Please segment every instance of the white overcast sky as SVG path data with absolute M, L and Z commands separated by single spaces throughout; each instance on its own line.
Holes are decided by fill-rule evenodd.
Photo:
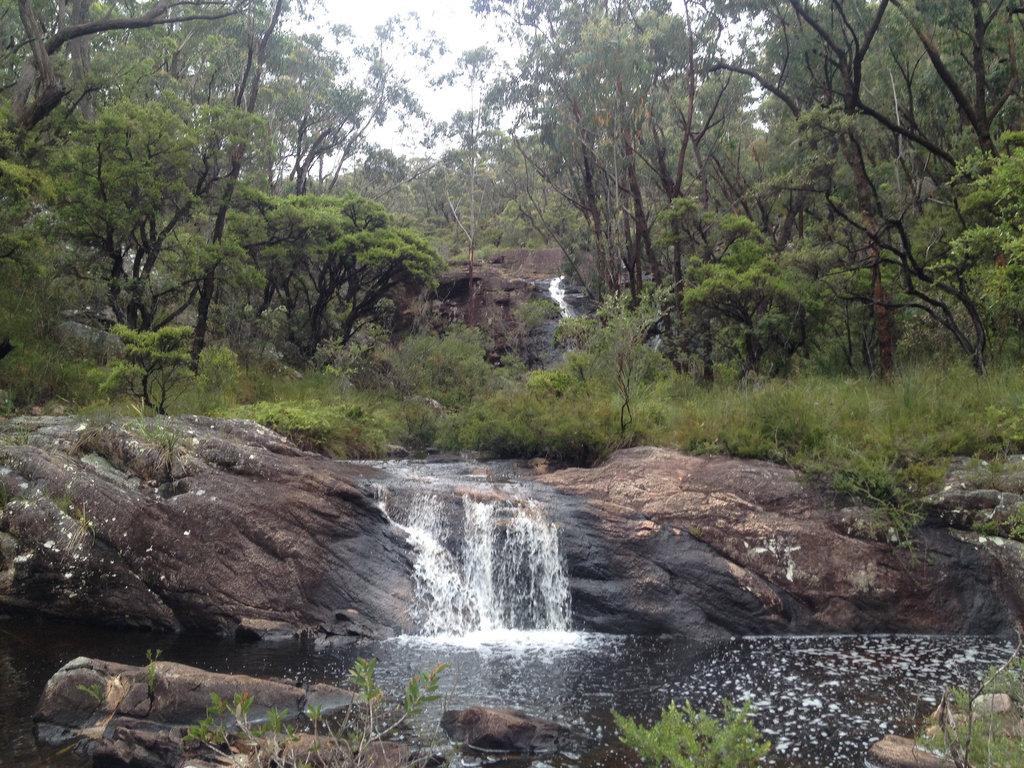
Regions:
M 350 27 L 358 40 L 368 42 L 373 41 L 375 28 L 395 16 L 403 17 L 415 12 L 423 29 L 432 30 L 447 43 L 448 54 L 436 62 L 430 73 L 424 72 L 421 61 L 411 61 L 397 64 L 410 76 L 424 106 L 435 120 L 447 120 L 458 110 L 469 110 L 472 99 L 466 86 L 458 85 L 451 88 L 434 88 L 427 84 L 428 75 L 436 76 L 444 72 L 454 70 L 459 56 L 464 52 L 484 45 L 509 51 L 508 46 L 500 43 L 492 21 L 474 16 L 469 0 L 327 0 L 323 0 L 329 24 L 344 24 Z M 383 130 L 374 135 L 374 140 L 400 154 L 421 154 L 425 150 L 416 146 L 416 137 L 399 135 L 392 131 Z

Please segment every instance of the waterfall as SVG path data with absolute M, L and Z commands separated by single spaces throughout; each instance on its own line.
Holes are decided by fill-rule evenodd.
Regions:
M 541 504 L 516 488 L 498 490 L 485 484 L 462 483 L 418 486 L 414 483 L 382 493 L 381 500 L 391 521 L 405 532 L 414 550 L 415 603 L 411 611 L 420 633 L 428 635 L 464 635 L 512 630 L 569 630 L 569 588 L 560 557 L 557 528 L 548 518 Z
M 576 316 L 566 298 L 565 279 L 564 275 L 551 279 L 548 290 L 551 299 L 558 307 L 563 318 L 570 318 Z

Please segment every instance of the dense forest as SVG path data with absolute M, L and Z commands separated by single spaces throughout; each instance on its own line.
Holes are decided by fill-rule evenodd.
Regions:
M 1024 447 L 1024 387 L 1019 380 L 1024 324 L 1024 80 L 1016 46 L 1024 31 L 1023 10 L 1007 0 L 602 0 L 476 0 L 474 11 L 499 22 L 517 56 L 512 66 L 487 47 L 467 49 L 448 80 L 464 87 L 471 107 L 433 124 L 397 61 L 435 55 L 437 40 L 417 38 L 399 18 L 379 28 L 374 44 L 358 43 L 344 26 L 325 28 L 326 9 L 299 0 L 5 1 L 0 9 L 0 192 L 5 216 L 0 238 L 0 406 L 7 413 L 36 409 L 194 411 L 257 418 L 337 456 L 381 455 L 390 444 L 594 462 L 618 446 L 647 442 L 782 460 L 828 476 L 837 490 L 898 507 L 906 490 L 935 481 L 949 455 L 997 457 Z M 530 248 L 561 248 L 565 273 L 591 297 L 597 312 L 559 325 L 560 361 L 532 371 L 507 343 L 498 350 L 484 322 L 437 326 L 430 295 L 446 270 L 479 275 L 495 252 Z M 385 121 L 423 137 L 423 154 L 402 157 L 376 140 Z M 551 307 L 535 300 L 517 310 L 524 326 L 551 318 Z

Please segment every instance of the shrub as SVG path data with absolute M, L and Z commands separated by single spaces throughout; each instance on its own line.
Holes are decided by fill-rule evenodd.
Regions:
M 242 750 L 247 756 L 246 765 L 272 765 L 288 768 L 317 765 L 339 768 L 371 768 L 381 764 L 381 744 L 395 735 L 430 703 L 439 699 L 438 689 L 444 664 L 415 675 L 408 682 L 402 701 L 397 704 L 388 703 L 375 681 L 375 659 L 358 659 L 349 673 L 350 683 L 355 691 L 352 702 L 339 719 L 326 718 L 319 706 L 310 706 L 304 714 L 310 724 L 311 738 L 302 743 L 286 710 L 271 709 L 264 714 L 265 722 L 257 724 L 249 713 L 254 702 L 250 693 L 236 694 L 230 703 L 214 693 L 205 719 L 188 729 L 182 745 L 189 749 L 207 749 L 225 758 L 235 758 Z M 432 755 L 415 757 L 408 765 L 414 768 L 430 764 Z M 230 731 L 223 723 L 232 721 L 235 725 Z
M 166 326 L 156 331 L 142 331 L 130 329 L 122 325 L 115 325 L 113 331 L 125 343 L 125 359 L 115 363 L 105 384 L 107 391 L 127 391 L 142 399 L 145 406 L 163 414 L 172 395 L 194 377 L 190 367 L 190 344 L 193 332 L 188 326 Z
M 1021 715 L 1020 709 L 1024 701 L 1024 662 L 1020 645 L 1010 659 L 1002 668 L 992 669 L 972 692 L 962 688 L 946 689 L 927 732 L 918 740 L 922 745 L 951 758 L 957 766 L 970 766 L 974 768 L 1009 768 L 1024 765 L 1024 740 L 1020 739 Z M 994 695 L 1005 694 L 1009 697 L 1010 709 L 1004 712 L 992 705 Z
M 751 721 L 752 707 L 748 702 L 738 709 L 725 699 L 723 717 L 720 721 L 702 710 L 696 711 L 688 701 L 679 710 L 673 701 L 667 709 L 662 710 L 660 719 L 649 728 L 642 727 L 632 719 L 613 711 L 613 716 L 620 731 L 622 742 L 635 751 L 648 768 L 667 766 L 671 768 L 753 768 L 770 749 L 770 743 L 764 740 Z
M 576 465 L 589 466 L 603 459 L 614 449 L 624 445 L 618 430 L 618 407 L 612 398 L 586 397 L 563 398 L 554 394 L 516 390 L 500 391 L 489 397 L 479 399 L 466 409 L 449 417 L 444 423 L 440 438 L 442 447 L 453 450 L 469 448 L 496 458 L 524 458 L 541 456 Z
M 373 458 L 383 455 L 387 434 L 377 414 L 354 404 L 325 404 L 318 400 L 306 400 L 297 402 L 261 402 L 233 409 L 227 414 L 234 417 L 249 418 L 282 433 L 302 448 L 345 459 Z
M 496 371 L 486 360 L 486 336 L 480 329 L 453 325 L 443 337 L 421 334 L 407 339 L 396 351 L 395 375 L 401 390 L 406 394 L 414 394 L 434 399 L 449 408 L 463 406 L 479 395 L 495 388 Z

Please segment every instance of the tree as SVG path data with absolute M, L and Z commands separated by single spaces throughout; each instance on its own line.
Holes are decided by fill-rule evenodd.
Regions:
M 324 340 L 335 338 L 346 344 L 361 326 L 374 319 L 386 319 L 386 299 L 399 291 L 415 290 L 433 284 L 444 263 L 421 235 L 407 228 L 395 226 L 389 213 L 382 206 L 352 194 L 339 198 L 331 196 L 295 196 L 279 199 L 253 194 L 245 216 L 236 220 L 237 235 L 257 267 L 267 276 L 260 307 L 262 312 L 280 303 L 289 314 L 292 340 L 302 356 L 308 360 Z
M 140 29 L 161 25 L 184 24 L 205 20 L 221 19 L 235 12 L 228 0 L 158 0 L 144 11 L 132 3 L 96 6 L 86 0 L 71 0 L 70 9 L 63 3 L 59 4 L 54 19 L 43 19 L 33 0 L 17 0 L 22 35 L 14 41 L 17 49 L 26 48 L 30 54 L 22 63 L 20 72 L 12 90 L 11 105 L 13 116 L 22 129 L 29 129 L 41 122 L 63 101 L 71 89 L 61 71 L 64 62 L 54 61 L 67 47 L 73 60 L 72 68 L 79 86 L 88 68 L 89 38 L 113 31 Z
M 164 414 L 169 399 L 174 391 L 192 378 L 193 374 L 189 367 L 189 343 L 193 330 L 186 326 L 166 326 L 157 331 L 141 331 L 130 329 L 122 325 L 116 325 L 113 330 L 125 344 L 125 359 L 115 365 L 106 384 L 109 389 L 124 389 L 141 398 L 146 407 L 155 409 L 159 414 Z

